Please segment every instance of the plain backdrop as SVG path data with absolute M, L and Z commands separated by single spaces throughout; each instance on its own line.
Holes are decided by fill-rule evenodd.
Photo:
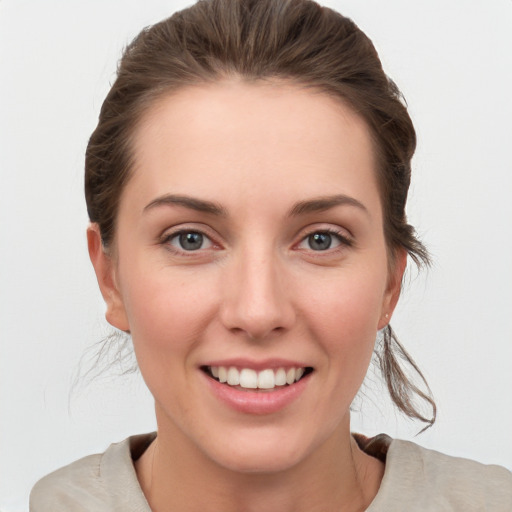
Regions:
M 82 354 L 86 354 L 82 369 L 90 367 L 91 347 L 109 332 L 103 317 L 104 309 L 87 255 L 85 237 L 87 219 L 83 194 L 83 156 L 87 140 L 94 127 L 102 100 L 112 82 L 121 50 L 142 27 L 162 19 L 191 2 L 155 0 L 60 0 L 0 0 L 0 511 L 9 512 L 26 511 L 29 489 L 38 478 L 58 467 L 87 454 L 104 450 L 111 442 L 155 428 L 151 399 L 138 374 L 120 378 L 113 370 L 90 382 L 83 377 L 72 390 Z M 352 17 L 373 40 L 389 75 L 398 83 L 408 102 L 419 138 L 408 215 L 434 256 L 434 268 L 421 274 L 411 272 L 392 325 L 422 368 L 432 388 L 439 407 L 438 422 L 431 430 L 415 438 L 421 427 L 397 415 L 373 374 L 353 417 L 353 429 L 372 435 L 379 432 L 411 439 L 438 450 L 512 468 L 512 334 L 512 126 L 512 2 L 508 0 L 431 0 L 423 3 L 406 0 L 332 0 L 325 3 Z

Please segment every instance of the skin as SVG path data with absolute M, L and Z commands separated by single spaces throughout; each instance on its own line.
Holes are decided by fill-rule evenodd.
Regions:
M 399 251 L 390 263 L 383 232 L 381 202 L 375 176 L 375 161 L 371 138 L 365 122 L 340 101 L 313 90 L 286 83 L 251 84 L 234 80 L 185 88 L 156 102 L 143 118 L 135 134 L 135 171 L 121 195 L 114 249 L 109 255 L 103 251 L 96 224 L 88 229 L 89 251 L 107 307 L 107 320 L 117 328 L 131 333 L 141 373 L 154 397 L 159 436 L 136 464 L 139 480 L 153 511 L 177 510 L 242 511 L 262 510 L 299 511 L 364 510 L 376 495 L 383 473 L 383 464 L 359 451 L 350 434 L 349 407 L 366 374 L 378 330 L 387 324 L 397 302 L 406 255 Z M 210 390 L 200 366 L 209 361 L 237 357 L 255 361 L 277 358 L 298 361 L 314 368 L 301 397 L 276 413 L 260 415 L 241 413 L 225 405 Z M 162 201 L 169 194 L 213 202 L 223 211 L 222 215 Z M 181 230 L 205 233 L 205 243 L 199 250 L 184 251 L 175 232 Z M 337 195 L 351 199 L 321 210 L 298 211 L 297 204 Z M 309 234 L 333 232 L 331 247 L 313 251 Z

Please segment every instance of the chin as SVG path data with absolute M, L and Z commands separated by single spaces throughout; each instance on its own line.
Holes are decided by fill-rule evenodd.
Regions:
M 228 448 L 219 453 L 210 454 L 211 459 L 217 464 L 231 471 L 250 474 L 261 473 L 275 473 L 289 470 L 298 465 L 301 461 L 305 460 L 314 447 L 307 448 L 308 444 L 292 438 L 288 434 L 284 439 L 282 435 L 273 435 L 269 433 L 256 432 L 252 435 L 242 436 L 231 436 L 227 444 Z
M 253 451 L 250 453 L 243 453 L 235 452 L 228 457 L 215 461 L 225 468 L 233 472 L 249 474 L 265 474 L 282 472 L 290 469 L 294 467 L 300 462 L 301 458 L 294 454 L 279 454 L 274 451 L 264 452 L 259 452 Z

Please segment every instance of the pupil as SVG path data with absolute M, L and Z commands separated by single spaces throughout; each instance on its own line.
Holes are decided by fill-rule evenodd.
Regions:
M 309 236 L 309 243 L 310 247 L 314 250 L 319 250 L 317 251 L 329 249 L 331 245 L 332 239 L 331 235 L 327 233 L 315 233 Z
M 199 233 L 191 232 L 187 233 L 184 233 L 180 235 L 179 239 L 181 247 L 186 250 L 193 250 L 200 249 L 202 245 L 203 241 L 203 235 Z

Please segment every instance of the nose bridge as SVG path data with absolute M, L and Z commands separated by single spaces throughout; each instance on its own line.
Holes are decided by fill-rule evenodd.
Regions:
M 258 243 L 243 245 L 233 256 L 233 260 L 226 270 L 225 291 L 223 307 L 223 319 L 226 327 L 231 330 L 242 331 L 251 339 L 263 338 L 272 332 L 281 331 L 290 327 L 294 317 L 294 311 L 286 292 L 286 277 L 282 263 L 277 251 L 270 243 Z

